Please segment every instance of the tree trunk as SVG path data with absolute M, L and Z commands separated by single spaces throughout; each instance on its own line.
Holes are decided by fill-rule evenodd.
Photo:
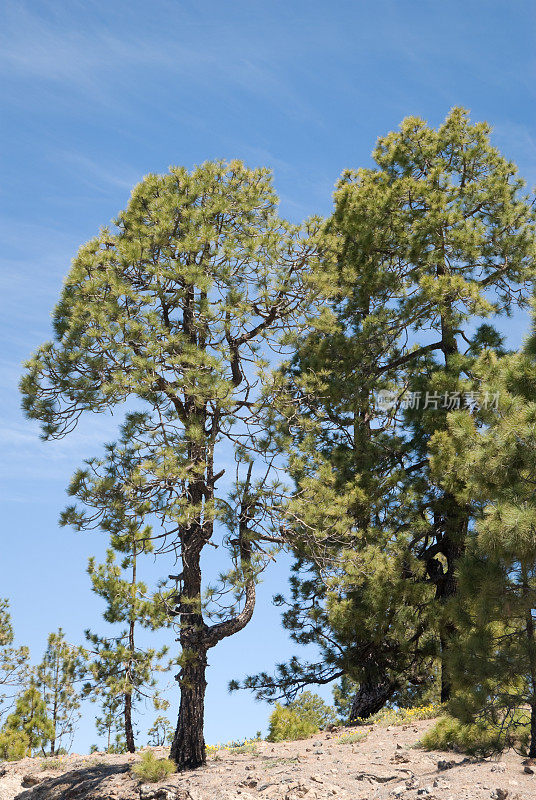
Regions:
M 530 745 L 528 754 L 530 758 L 536 758 L 536 700 L 532 702 L 531 707 L 530 732 Z
M 127 692 L 124 697 L 124 725 L 125 729 L 126 745 L 128 752 L 133 753 L 136 751 L 134 737 L 132 722 L 132 695 Z
M 178 721 L 171 749 L 171 758 L 177 765 L 178 770 L 194 769 L 205 764 L 206 760 L 204 733 L 204 703 L 206 687 L 206 677 L 207 657 L 206 650 L 199 648 L 196 652 L 191 651 L 183 652 L 185 662 L 178 677 L 181 689 L 180 707 Z
M 132 688 L 133 675 L 135 660 L 135 618 L 136 596 L 137 563 L 136 540 L 132 539 L 131 562 L 132 567 L 131 584 L 131 601 L 129 631 L 129 647 L 130 657 L 127 670 L 128 679 Z M 132 691 L 126 691 L 124 697 L 124 723 L 127 752 L 134 753 L 136 749 L 135 745 L 132 721 Z
M 532 610 L 532 602 L 528 599 L 529 605 L 526 614 L 526 627 L 528 658 L 530 671 L 531 689 L 530 708 L 531 706 L 529 758 L 536 758 L 536 651 L 535 628 Z M 525 569 L 523 569 L 523 586 L 525 598 L 531 594 L 527 575 Z
M 441 552 L 446 560 L 446 566 L 436 578 L 436 597 L 444 608 L 444 615 L 439 636 L 441 657 L 441 703 L 447 702 L 451 696 L 451 684 L 446 661 L 446 655 L 451 642 L 455 640 L 457 632 L 456 627 L 449 617 L 449 610 L 445 607 L 450 599 L 456 595 L 457 589 L 456 568 L 459 560 L 465 553 L 468 518 L 466 510 L 460 506 L 452 495 L 445 494 L 444 502 L 450 510 L 445 516 L 445 531 L 441 543 Z
M 397 683 L 387 678 L 382 679 L 371 680 L 361 683 L 359 689 L 354 696 L 351 707 L 350 718 L 351 722 L 359 718 L 366 719 L 381 710 L 394 694 L 398 687 Z

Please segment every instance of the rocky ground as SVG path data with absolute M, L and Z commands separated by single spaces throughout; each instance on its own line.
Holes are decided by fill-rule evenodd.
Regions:
M 0 765 L 0 800 L 164 800 L 323 800 L 415 800 L 422 798 L 441 800 L 527 800 L 536 798 L 536 769 L 511 752 L 498 759 L 472 760 L 452 753 L 426 752 L 414 746 L 434 721 L 428 720 L 402 726 L 386 727 L 377 726 L 320 734 L 306 741 L 275 744 L 261 742 L 245 748 L 246 752 L 222 750 L 210 755 L 206 769 L 173 775 L 158 784 L 143 784 L 129 770 L 141 756 L 93 754 L 85 757 L 72 755 L 53 760 L 36 758 Z M 162 758 L 167 751 L 155 749 L 155 755 Z

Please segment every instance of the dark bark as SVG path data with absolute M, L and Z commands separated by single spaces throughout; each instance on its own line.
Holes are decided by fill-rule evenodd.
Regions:
M 536 700 L 534 700 L 531 705 L 530 733 L 530 745 L 528 754 L 530 758 L 536 758 Z
M 136 589 L 137 567 L 136 542 L 132 541 L 132 575 L 131 580 L 132 602 L 132 613 L 129 625 L 129 642 L 130 660 L 128 666 L 128 676 L 131 686 L 135 661 L 135 629 L 134 602 Z M 135 745 L 132 721 L 132 692 L 126 691 L 124 698 L 124 721 L 126 744 L 128 752 L 135 753 Z
M 351 722 L 357 718 L 366 719 L 381 710 L 390 699 L 398 688 L 398 684 L 394 681 L 388 678 L 379 678 L 375 680 L 369 680 L 361 683 L 359 689 L 354 696 L 351 707 L 350 718 Z
M 536 758 L 536 645 L 534 619 L 532 613 L 532 608 L 528 607 L 526 615 L 526 625 L 527 645 L 531 685 L 531 694 L 530 705 L 531 709 L 530 728 L 529 758 Z M 528 580 L 525 572 L 523 576 L 523 581 L 525 593 L 529 592 Z
M 202 547 L 209 538 L 212 531 L 197 521 L 184 532 L 182 590 L 179 601 L 179 612 L 181 627 L 179 639 L 181 644 L 183 665 L 177 677 L 181 692 L 179 716 L 170 755 L 177 765 L 179 771 L 200 767 L 206 763 L 204 735 L 204 704 L 206 684 L 207 651 L 222 640 L 242 630 L 252 618 L 255 604 L 255 581 L 251 571 L 252 546 L 248 525 L 255 510 L 255 500 L 249 496 L 252 468 L 250 463 L 240 509 L 238 537 L 237 543 L 242 571 L 246 579 L 244 607 L 239 614 L 225 621 L 208 626 L 204 621 L 201 609 L 201 576 L 200 555 Z M 190 497 L 201 500 L 199 484 L 190 484 Z M 208 491 L 206 486 L 201 491 Z
M 135 752 L 135 746 L 132 722 L 132 697 L 130 693 L 125 693 L 124 700 L 124 721 L 126 744 L 128 752 L 133 753 Z
M 436 597 L 444 607 L 457 592 L 456 566 L 465 551 L 469 517 L 467 509 L 461 506 L 452 494 L 445 492 L 442 499 L 440 551 L 446 560 L 446 567 L 437 571 Z M 458 351 L 455 330 L 449 313 L 441 313 L 441 349 L 444 357 L 445 371 L 458 379 L 461 371 L 455 361 Z M 450 644 L 456 637 L 456 626 L 448 619 L 448 610 L 446 610 L 440 632 L 441 680 L 441 702 L 447 702 L 451 695 L 451 681 L 448 673 L 447 654 Z M 438 270 L 439 275 L 447 273 L 446 267 Z
M 204 703 L 206 687 L 206 679 L 207 655 L 206 650 L 201 649 L 196 652 L 190 651 L 184 654 L 185 662 L 178 677 L 181 689 L 181 695 L 178 721 L 171 749 L 171 758 L 177 765 L 179 771 L 200 767 L 206 763 L 206 756 L 204 734 Z

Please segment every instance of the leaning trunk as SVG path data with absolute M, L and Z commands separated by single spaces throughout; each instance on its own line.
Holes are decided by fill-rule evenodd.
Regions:
M 204 705 L 206 686 L 206 677 L 207 657 L 206 650 L 200 648 L 196 651 L 183 652 L 185 662 L 178 677 L 181 689 L 180 707 L 178 721 L 171 749 L 171 758 L 177 765 L 179 771 L 196 768 L 205 764 L 206 760 L 204 733 Z
M 359 689 L 353 698 L 350 715 L 350 721 L 352 722 L 358 719 L 366 719 L 381 710 L 394 694 L 398 687 L 397 683 L 387 678 L 382 679 L 368 680 L 360 684 Z

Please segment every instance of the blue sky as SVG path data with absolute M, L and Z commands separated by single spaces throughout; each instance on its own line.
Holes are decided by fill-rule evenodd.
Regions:
M 211 158 L 238 158 L 272 167 L 283 214 L 297 221 L 312 213 L 330 213 L 332 186 L 343 168 L 368 165 L 376 137 L 394 129 L 405 115 L 418 114 L 437 125 L 454 104 L 470 108 L 474 120 L 487 119 L 494 127 L 493 141 L 516 162 L 531 187 L 536 183 L 535 81 L 536 5 L 532 0 L 331 0 L 270 0 L 129 1 L 0 2 L 1 203 L 0 299 L 3 348 L 0 353 L 0 470 L 1 492 L 0 595 L 10 597 L 18 640 L 30 645 L 35 658 L 40 657 L 48 632 L 62 625 L 72 641 L 81 641 L 84 628 L 98 625 L 103 606 L 92 594 L 84 571 L 89 554 L 102 554 L 104 543 L 97 534 L 75 534 L 56 525 L 70 475 L 83 458 L 99 452 L 101 442 L 112 438 L 116 419 L 87 419 L 67 441 L 40 443 L 36 426 L 23 419 L 16 389 L 23 361 L 50 333 L 50 314 L 75 249 L 124 207 L 132 185 L 148 172 L 163 171 L 171 164 L 192 165 Z M 270 597 L 286 585 L 286 563 L 272 568 L 260 590 L 259 610 L 250 628 L 212 652 L 207 703 L 207 739 L 212 742 L 249 735 L 265 727 L 269 709 L 246 694 L 226 694 L 228 679 L 269 666 L 293 652 Z M 96 740 L 89 710 L 74 745 L 81 752 Z M 507 322 L 511 345 L 520 342 L 526 320 L 520 316 Z

